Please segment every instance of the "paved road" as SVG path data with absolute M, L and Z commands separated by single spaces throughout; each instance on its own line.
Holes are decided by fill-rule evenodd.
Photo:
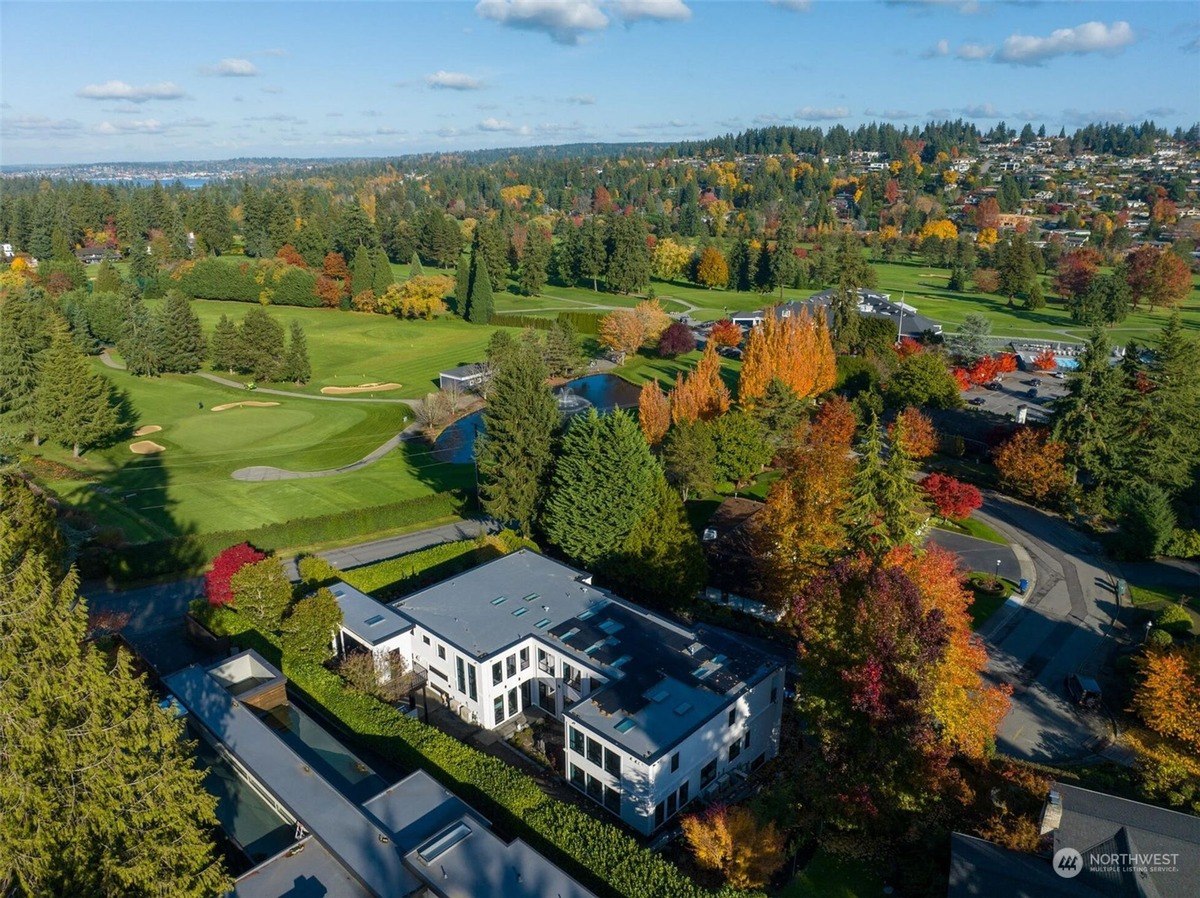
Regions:
M 97 581 L 85 584 L 82 590 L 92 610 L 127 613 L 131 616 L 122 633 L 160 673 L 164 674 L 205 659 L 187 638 L 183 617 L 191 600 L 203 595 L 203 577 L 192 577 L 160 584 L 115 592 Z M 464 520 L 402 535 L 380 539 L 318 553 L 335 567 L 345 569 L 371 563 L 447 542 L 471 538 L 499 529 L 490 521 Z M 294 560 L 287 560 L 285 569 L 291 578 L 298 578 Z
M 252 466 L 238 469 L 232 472 L 231 477 L 236 480 L 254 482 L 317 478 L 333 476 L 351 472 L 375 463 L 396 448 L 403 442 L 415 439 L 421 434 L 420 425 L 413 423 L 359 460 L 336 468 L 313 471 L 294 471 L 271 466 Z
M 930 532 L 927 541 L 955 553 L 962 559 L 965 569 L 991 574 L 997 573 L 997 561 L 1000 561 L 998 573 L 1002 577 L 1017 583 L 1024 576 L 1017 556 L 1011 546 L 999 544 L 967 535 L 934 528 Z
M 1117 605 L 1114 585 L 1119 575 L 1094 542 L 1061 519 L 1011 499 L 986 492 L 983 512 L 998 530 L 1025 548 L 1036 570 L 1036 584 L 1023 605 L 998 612 L 980 631 L 991 656 L 987 675 L 995 681 L 1009 683 L 1013 688 L 1012 710 L 1002 723 L 996 742 L 1001 751 L 1020 758 L 1043 762 L 1062 762 L 1086 757 L 1101 749 L 1112 730 L 1105 714 L 1080 712 L 1065 699 L 1064 680 L 1073 672 L 1098 678 L 1117 646 L 1114 627 Z

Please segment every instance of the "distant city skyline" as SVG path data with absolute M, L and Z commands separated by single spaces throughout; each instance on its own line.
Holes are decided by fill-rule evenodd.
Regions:
M 562 143 L 688 140 L 769 125 L 855 126 L 868 120 L 915 126 L 931 119 L 968 119 L 985 131 L 997 121 L 1071 130 L 1090 122 L 1155 122 L 1164 127 L 1189 126 L 1200 119 L 1200 18 L 1195 4 L 1179 2 L 989 2 L 985 0 L 738 0 L 484 0 L 480 2 L 208 3 L 6 3 L 0 4 L 0 162 L 8 165 L 227 159 L 234 157 L 356 157 Z

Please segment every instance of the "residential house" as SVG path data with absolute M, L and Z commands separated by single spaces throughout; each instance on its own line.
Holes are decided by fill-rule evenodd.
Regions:
M 489 377 L 489 371 L 487 365 L 483 363 L 474 363 L 455 367 L 439 373 L 439 387 L 443 390 L 459 389 L 463 391 L 478 390 L 486 383 Z

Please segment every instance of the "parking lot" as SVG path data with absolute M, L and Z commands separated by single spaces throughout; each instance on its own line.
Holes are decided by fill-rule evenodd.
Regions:
M 995 381 L 983 386 L 974 386 L 963 395 L 968 407 L 1016 420 L 1018 407 L 1027 406 L 1027 420 L 1032 423 L 1047 423 L 1052 413 L 1053 402 L 1067 393 L 1067 379 L 1051 373 L 1017 371 L 1000 375 Z

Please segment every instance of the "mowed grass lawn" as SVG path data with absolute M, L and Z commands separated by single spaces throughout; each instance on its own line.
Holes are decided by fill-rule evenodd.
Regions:
M 277 397 L 227 388 L 192 375 L 146 379 L 102 367 L 96 364 L 127 396 L 140 425 L 158 425 L 164 429 L 145 438 L 166 447 L 160 455 L 135 456 L 127 446 L 135 437 L 72 462 L 67 452 L 47 449 L 44 456 L 77 469 L 79 479 L 49 479 L 49 485 L 67 501 L 91 512 L 101 526 L 119 526 L 131 543 L 179 534 L 246 528 L 399 501 L 473 483 L 471 468 L 435 462 L 423 442 L 406 444 L 367 468 L 328 477 L 255 483 L 232 480 L 232 471 L 256 464 L 303 471 L 330 469 L 356 461 L 402 430 L 412 413 L 402 404 L 353 403 Z M 250 399 L 281 402 L 279 406 L 212 411 L 212 406 Z
M 287 329 L 293 319 L 299 321 L 305 330 L 313 374 L 310 384 L 297 388 L 286 384 L 286 388 L 319 395 L 323 386 L 355 386 L 369 382 L 402 384 L 400 389 L 377 394 L 381 398 L 420 398 L 437 389 L 439 371 L 460 365 L 484 360 L 486 343 L 496 328 L 470 324 L 450 315 L 430 321 L 409 321 L 383 315 L 318 308 L 271 306 L 267 310 Z M 211 333 L 222 313 L 238 322 L 253 305 L 240 302 L 195 300 L 191 303 L 207 333 Z

